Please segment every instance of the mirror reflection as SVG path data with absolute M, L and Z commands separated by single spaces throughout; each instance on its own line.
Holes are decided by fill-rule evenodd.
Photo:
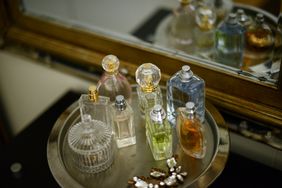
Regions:
M 281 60 L 282 32 L 282 19 L 279 13 L 280 1 L 269 1 L 265 0 L 255 1 L 250 1 L 248 6 L 240 1 L 224 0 L 146 0 L 139 1 L 135 0 L 105 0 L 101 1 L 91 0 L 77 1 L 79 0 L 52 0 L 48 1 L 38 0 L 23 0 L 24 9 L 26 13 L 73 27 L 73 28 L 86 29 L 90 31 L 108 35 L 133 42 L 137 42 L 142 45 L 139 39 L 145 42 L 150 43 L 154 46 L 160 46 L 174 53 L 180 54 L 184 57 L 191 55 L 198 58 L 200 63 L 208 64 L 233 73 L 251 77 L 257 80 L 274 84 L 277 82 L 279 73 Z

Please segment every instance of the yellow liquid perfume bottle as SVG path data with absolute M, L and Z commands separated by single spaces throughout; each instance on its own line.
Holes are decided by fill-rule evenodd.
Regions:
M 200 121 L 196 114 L 195 106 L 193 102 L 187 102 L 185 107 L 182 107 L 178 108 L 177 125 L 176 124 L 179 142 L 181 146 L 181 147 L 186 154 L 192 157 L 200 159 L 204 158 L 204 157 L 206 153 L 206 140 L 204 134 L 204 129 L 203 125 Z
M 97 87 L 98 88 L 99 94 L 104 96 L 109 97 L 111 102 L 114 102 L 117 95 L 123 95 L 128 102 L 131 103 L 131 96 L 132 90 L 130 84 L 125 76 L 124 76 L 118 71 L 120 63 L 119 60 L 116 56 L 112 55 L 108 55 L 103 58 L 102 62 L 102 66 L 104 70 L 103 74 L 98 82 Z
M 159 68 L 155 65 L 151 63 L 145 63 L 141 65 L 140 65 L 136 71 L 135 75 L 136 77 L 136 81 L 138 84 L 137 90 L 139 105 L 139 109 L 143 115 L 147 112 L 145 111 L 150 111 L 154 106 L 154 105 L 158 104 L 162 105 L 163 103 L 161 90 L 158 84 L 161 78 L 161 73 Z
M 109 106 L 109 98 L 101 96 L 98 96 L 97 90 L 95 86 L 91 86 L 89 89 L 89 94 L 82 94 L 79 100 L 79 104 L 81 116 L 81 121 L 71 126 L 68 132 L 68 145 L 70 149 L 71 157 L 75 165 L 81 172 L 90 173 L 98 173 L 105 170 L 110 167 L 113 161 L 115 150 L 114 136 L 112 129 L 112 120 L 110 111 Z
M 150 146 L 151 151 L 155 160 L 161 160 L 169 158 L 172 156 L 172 128 L 168 122 L 166 116 L 166 114 L 164 110 L 161 105 L 155 105 L 150 112 L 146 114 L 146 134 L 147 140 Z

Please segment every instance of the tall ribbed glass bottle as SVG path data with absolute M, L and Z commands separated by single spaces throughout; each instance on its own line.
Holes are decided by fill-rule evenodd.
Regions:
M 193 74 L 193 73 L 188 65 L 184 65 L 181 70 L 174 74 L 167 82 L 167 107 L 168 119 L 174 126 L 175 124 L 175 119 L 177 115 L 177 108 L 185 106 L 185 102 L 191 101 L 195 103 L 195 107 L 198 114 L 202 123 L 205 119 L 205 83 L 203 79 L 198 76 Z
M 244 29 L 237 21 L 236 14 L 232 13 L 230 13 L 228 19 L 216 30 L 215 49 L 215 61 L 219 63 L 237 68 L 240 68 L 242 64 L 243 60 L 244 46 L 245 37 L 244 36 Z

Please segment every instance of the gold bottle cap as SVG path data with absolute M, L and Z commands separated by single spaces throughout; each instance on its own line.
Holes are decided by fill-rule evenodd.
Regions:
M 180 0 L 178 1 L 182 4 L 187 4 L 191 3 L 191 0 Z
M 93 102 L 96 102 L 98 99 L 98 93 L 96 85 L 91 85 L 90 87 L 89 85 L 88 92 L 89 100 Z

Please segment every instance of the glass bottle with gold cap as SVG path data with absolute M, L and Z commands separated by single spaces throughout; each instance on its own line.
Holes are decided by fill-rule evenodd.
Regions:
M 109 113 L 109 98 L 101 96 L 98 96 L 97 90 L 95 86 L 91 86 L 89 89 L 89 94 L 82 94 L 79 100 L 79 104 L 81 115 L 81 121 L 71 126 L 68 131 L 67 137 L 68 145 L 70 149 L 70 156 L 76 168 L 82 172 L 87 173 L 98 173 L 105 170 L 110 167 L 113 161 L 114 157 L 115 150 L 114 137 L 112 127 L 111 113 Z
M 153 108 L 154 105 L 158 104 L 162 105 L 163 103 L 161 90 L 159 86 L 159 82 L 161 78 L 161 72 L 159 68 L 155 65 L 151 63 L 145 63 L 141 65 L 140 65 L 136 71 L 135 75 L 136 77 L 136 81 L 138 84 L 137 90 L 139 105 L 140 110 L 143 115 L 152 108 Z
M 116 56 L 112 55 L 108 55 L 103 58 L 102 62 L 102 66 L 105 72 L 103 74 L 98 82 L 98 86 L 97 84 L 98 90 L 100 95 L 106 96 L 110 98 L 111 102 L 114 102 L 117 95 L 123 95 L 128 102 L 131 103 L 131 96 L 132 90 L 130 84 L 125 76 L 124 76 L 118 71 L 120 63 L 119 60 Z
M 195 17 L 194 13 L 195 11 L 195 7 L 191 4 L 193 0 L 179 0 L 179 6 L 173 11 L 173 15 L 168 27 L 167 31 L 168 43 L 169 46 L 187 53 L 194 53 L 194 52 L 193 43 L 194 45 L 193 36 L 193 29 L 195 26 Z
M 215 41 L 215 29 L 216 15 L 214 9 L 207 5 L 208 4 L 201 3 L 196 10 L 195 13 L 196 26 L 194 30 L 195 48 L 195 54 L 207 58 L 211 55 L 214 47 Z

